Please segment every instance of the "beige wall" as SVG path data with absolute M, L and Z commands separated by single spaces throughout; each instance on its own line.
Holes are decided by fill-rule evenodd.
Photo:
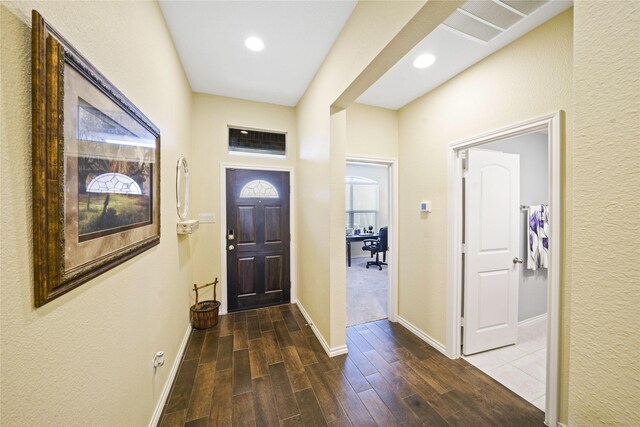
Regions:
M 399 110 L 400 203 L 400 216 L 399 315 L 441 343 L 446 342 L 447 224 L 447 148 L 450 143 L 532 118 L 561 110 L 565 111 L 566 129 L 564 136 L 565 153 L 572 145 L 571 127 L 572 119 L 571 90 L 572 68 L 572 8 L 480 62 L 433 91 Z M 567 395 L 567 376 L 569 269 L 564 270 L 562 298 L 563 327 L 562 332 L 563 403 Z M 570 158 L 564 162 L 565 180 L 563 184 L 565 216 L 563 241 L 570 244 L 570 227 L 568 203 L 570 199 Z M 434 210 L 428 215 L 422 217 L 416 207 L 423 199 L 432 200 Z M 566 405 L 562 405 L 561 419 L 566 419 Z
M 220 280 L 219 296 L 226 285 L 226 277 L 221 277 L 221 239 L 222 235 L 221 225 L 226 213 L 221 211 L 220 195 L 221 164 L 282 168 L 293 168 L 296 163 L 297 145 L 295 111 L 294 107 L 289 107 L 196 93 L 193 97 L 191 122 L 193 143 L 192 155 L 188 158 L 192 201 L 189 216 L 193 219 L 197 219 L 198 213 L 215 213 L 217 223 L 209 224 L 202 224 L 197 232 L 191 236 L 194 252 L 193 258 L 195 283 L 211 282 L 216 275 Z M 229 154 L 227 150 L 228 144 L 228 125 L 286 132 L 287 157 L 283 158 Z M 205 292 L 205 297 L 211 292 Z
M 398 113 L 394 110 L 354 103 L 346 109 L 347 113 L 347 141 L 346 149 L 347 155 L 370 157 L 397 158 L 398 154 Z
M 332 123 L 330 119 L 330 108 L 333 103 L 422 6 L 424 2 L 402 2 L 382 1 L 358 3 L 334 45 L 296 108 L 299 140 L 297 187 L 297 197 L 299 202 L 298 227 L 299 244 L 298 249 L 298 298 L 329 345 L 333 347 L 344 346 L 346 317 L 345 296 L 330 295 L 334 292 L 346 295 L 344 269 L 330 273 L 330 269 L 340 265 L 344 266 L 345 253 L 344 236 L 344 184 L 336 182 L 344 177 L 346 146 L 346 117 L 336 117 Z M 330 240 L 317 240 L 317 230 L 330 230 Z M 331 137 L 332 130 L 336 137 L 334 142 Z
M 639 276 L 636 245 L 638 229 L 635 207 L 639 184 L 637 142 L 640 137 L 638 110 L 638 4 L 618 1 L 616 7 L 596 2 L 577 2 L 574 51 L 572 10 L 567 11 L 396 113 L 355 105 L 330 119 L 330 106 L 414 14 L 424 2 L 368 2 L 359 4 L 296 109 L 191 93 L 158 6 L 150 2 L 3 2 L 0 6 L 2 53 L 0 60 L 0 131 L 1 263 L 0 290 L 2 363 L 1 368 L 1 425 L 147 425 L 188 324 L 189 286 L 220 274 L 220 162 L 257 164 L 257 160 L 226 155 L 226 124 L 289 131 L 290 157 L 260 161 L 260 165 L 297 167 L 296 193 L 298 208 L 298 296 L 326 340 L 334 347 L 344 343 L 343 263 L 344 155 L 349 154 L 395 157 L 393 145 L 355 143 L 349 117 L 388 122 L 387 130 L 398 125 L 400 172 L 400 315 L 438 340 L 445 341 L 446 266 L 446 146 L 451 142 L 557 110 L 565 110 L 563 185 L 564 237 L 562 307 L 561 420 L 576 426 L 600 424 L 631 424 L 638 419 L 637 281 Z M 162 130 L 162 244 L 37 310 L 33 308 L 31 223 L 30 44 L 30 9 L 34 6 L 84 54 Z M 188 156 L 192 173 L 191 218 L 199 212 L 214 212 L 218 220 L 186 238 L 175 235 L 174 164 L 180 153 Z M 414 206 L 427 196 L 434 204 L 433 214 L 421 218 Z M 165 350 L 167 364 L 154 375 L 151 359 L 156 350 Z M 331 229 L 330 240 L 317 240 L 317 229 Z M 594 209 L 594 193 L 599 205 L 607 209 Z M 570 366 L 569 359 L 569 322 L 571 326 Z
M 177 238 L 174 188 L 175 162 L 180 153 L 190 154 L 190 124 L 191 92 L 157 3 L 151 2 L 41 2 L 3 2 L 0 8 L 2 51 L 1 63 L 1 182 L 2 212 L 0 216 L 1 244 L 1 339 L 2 355 L 1 378 L 1 424 L 8 426 L 49 425 L 145 425 L 149 422 L 188 324 L 189 286 L 192 281 L 189 240 Z M 30 19 L 32 7 L 37 9 L 160 128 L 162 141 L 162 232 L 159 245 L 38 309 L 34 309 L 33 292 L 31 202 L 31 84 L 30 80 L 31 54 Z M 165 350 L 166 364 L 154 374 L 151 361 L 157 350 Z
M 572 245 L 573 259 L 572 270 L 569 416 L 569 426 L 620 425 L 640 425 L 640 374 L 639 331 L 640 275 L 638 242 L 640 238 L 639 217 L 637 209 L 640 192 L 640 155 L 638 149 L 640 138 L 640 3 L 632 1 L 614 3 L 575 2 L 574 60 L 574 144 L 570 152 L 573 157 L 574 207 Z
M 329 304 L 331 324 L 331 336 L 330 347 L 335 348 L 346 344 L 346 327 L 341 325 L 346 325 L 346 269 L 345 264 L 346 250 L 344 229 L 345 193 L 344 179 L 346 175 L 345 149 L 347 142 L 347 116 L 345 110 L 330 116 L 330 132 L 331 143 L 329 187 L 330 197 L 330 221 L 329 225 L 330 253 L 331 257 L 329 262 L 330 274 Z M 334 262 L 337 253 L 341 262 Z
M 346 109 L 346 124 L 347 136 L 345 152 L 347 156 L 371 158 L 398 159 L 398 116 L 397 111 L 383 108 L 354 103 Z M 371 178 L 381 183 L 379 194 L 380 200 L 379 227 L 389 226 L 390 204 L 390 192 L 388 174 L 388 168 L 368 168 L 367 173 L 357 173 L 356 175 Z M 362 251 L 361 245 L 351 245 L 352 257 L 361 256 L 369 256 L 369 252 Z M 351 169 L 358 170 L 362 166 L 352 166 Z

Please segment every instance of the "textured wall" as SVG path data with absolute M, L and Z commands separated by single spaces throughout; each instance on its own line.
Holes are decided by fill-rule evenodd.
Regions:
M 448 171 L 447 150 L 450 143 L 478 135 L 532 118 L 564 109 L 567 129 L 563 136 L 565 150 L 571 149 L 572 8 L 536 29 L 473 66 L 436 89 L 399 110 L 400 216 L 399 315 L 442 343 L 446 340 L 447 211 Z M 568 310 L 570 271 L 566 268 L 563 272 L 561 296 L 562 300 L 562 396 L 565 401 L 567 385 Z M 571 159 L 566 156 L 564 164 L 563 242 L 570 242 L 570 181 Z M 424 199 L 433 201 L 433 212 L 422 216 L 416 207 Z M 571 252 L 563 252 L 563 265 L 567 265 Z M 565 419 L 566 407 L 563 402 L 561 406 L 561 420 Z
M 189 288 L 192 279 L 189 240 L 175 234 L 175 162 L 180 153 L 190 154 L 189 120 L 191 92 L 158 6 L 155 2 L 4 2 L 0 5 L 1 51 L 1 182 L 0 186 L 1 278 L 1 426 L 67 425 L 97 425 L 128 426 L 148 424 L 188 324 Z M 33 296 L 31 201 L 31 8 L 37 9 L 160 128 L 162 140 L 162 233 L 159 245 L 38 309 L 34 309 Z M 165 350 L 166 364 L 154 374 L 151 360 L 157 350 Z
M 574 159 L 574 176 L 573 255 L 573 275 L 571 309 L 571 324 L 569 422 L 572 426 L 616 425 L 640 425 L 640 366 L 639 337 L 640 271 L 638 242 L 640 238 L 638 199 L 640 192 L 640 157 L 638 149 L 640 137 L 640 5 L 636 0 L 612 4 L 604 2 L 575 2 L 574 60 L 574 131 L 575 141 L 572 152 Z
M 377 157 L 398 159 L 398 116 L 397 111 L 383 108 L 354 103 L 346 109 L 346 125 L 347 131 L 346 152 L 347 156 Z M 381 182 L 380 193 L 380 213 L 378 226 L 388 226 L 388 219 L 390 213 L 388 179 L 388 168 L 376 168 L 378 171 L 368 171 L 374 177 L 359 173 L 354 174 L 371 178 L 378 176 L 375 180 Z M 369 252 L 362 251 L 361 246 L 353 244 L 351 249 L 353 256 L 368 256 Z M 359 166 L 346 166 L 349 171 L 357 170 Z M 347 175 L 352 174 L 348 171 Z
M 200 229 L 191 237 L 193 244 L 194 280 L 198 283 L 211 282 L 216 275 L 220 280 L 218 296 L 227 284 L 226 278 L 221 277 L 220 261 L 221 253 L 220 238 L 224 235 L 221 226 L 225 212 L 220 211 L 220 179 L 221 163 L 244 165 L 280 167 L 294 167 L 296 163 L 297 145 L 295 114 L 295 108 L 197 93 L 193 95 L 191 124 L 193 143 L 192 155 L 188 160 L 189 164 L 192 199 L 189 217 L 197 220 L 198 213 L 215 213 L 217 222 L 213 224 L 201 224 Z M 228 153 L 228 125 L 287 132 L 287 158 L 282 158 L 235 155 Z M 213 291 L 207 290 L 205 297 Z M 222 299 L 224 308 L 227 301 Z
M 344 303 L 346 294 L 344 264 L 345 253 L 344 236 L 344 220 L 339 220 L 339 216 L 344 216 L 344 186 L 335 180 L 344 179 L 346 132 L 346 118 L 342 117 L 335 119 L 332 126 L 330 115 L 330 106 L 420 8 L 424 2 L 404 2 L 382 1 L 378 2 L 359 2 L 296 108 L 299 147 L 298 152 L 297 197 L 300 208 L 298 212 L 298 297 L 330 346 L 345 345 L 346 307 Z M 317 239 L 318 230 L 330 230 L 333 246 L 325 239 Z M 334 142 L 331 137 L 332 130 L 337 138 Z M 343 296 L 332 295 L 333 290 Z M 335 282 L 331 281 L 331 268 Z
M 370 157 L 376 157 L 397 158 L 398 154 L 398 115 L 397 111 L 388 109 L 360 104 L 352 104 L 347 109 L 347 144 L 346 149 L 347 155 L 352 155 Z

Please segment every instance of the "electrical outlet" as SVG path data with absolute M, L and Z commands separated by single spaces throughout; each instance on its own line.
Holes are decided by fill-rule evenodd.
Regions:
M 198 215 L 198 219 L 200 223 L 215 223 L 216 218 L 214 213 L 201 213 L 199 214 Z
M 155 355 L 153 359 L 153 367 L 157 369 L 159 367 L 163 366 L 165 361 L 164 358 L 164 352 L 162 351 L 158 351 Z

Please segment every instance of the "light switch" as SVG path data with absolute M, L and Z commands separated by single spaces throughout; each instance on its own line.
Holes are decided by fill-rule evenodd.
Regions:
M 200 213 L 199 212 L 198 217 L 199 222 L 203 224 L 208 223 L 215 223 L 216 218 L 214 213 Z

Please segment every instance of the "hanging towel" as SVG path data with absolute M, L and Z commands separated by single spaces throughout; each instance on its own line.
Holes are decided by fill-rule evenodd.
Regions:
M 533 205 L 529 207 L 528 224 L 529 238 L 527 268 L 531 270 L 536 270 L 540 268 L 548 268 L 549 237 L 548 239 L 549 223 L 548 205 L 542 204 L 540 205 Z

